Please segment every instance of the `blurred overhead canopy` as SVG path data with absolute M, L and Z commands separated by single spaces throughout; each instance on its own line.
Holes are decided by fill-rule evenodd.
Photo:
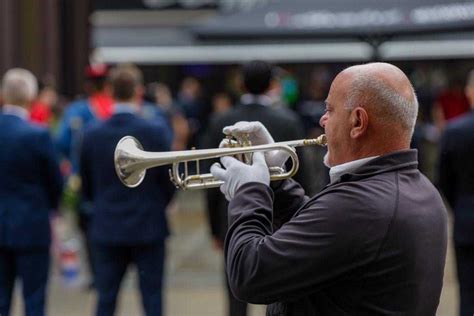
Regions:
M 276 62 L 322 62 L 425 59 L 474 58 L 474 1 L 449 0 L 233 0 L 219 0 L 229 4 L 227 9 L 187 10 L 97 11 L 91 17 L 93 27 L 94 57 L 99 61 L 110 63 L 126 61 L 145 64 L 217 63 L 232 63 L 255 59 L 264 59 Z
M 302 37 L 344 37 L 391 36 L 395 35 L 434 32 L 474 30 L 474 1 L 440 0 L 361 0 L 356 1 L 348 0 L 274 0 L 268 2 L 265 6 L 249 11 L 217 16 L 194 27 L 193 32 L 201 38 L 206 38 L 275 37 L 297 36 Z

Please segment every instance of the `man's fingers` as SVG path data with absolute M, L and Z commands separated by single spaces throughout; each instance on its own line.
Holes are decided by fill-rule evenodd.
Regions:
M 211 174 L 217 179 L 225 181 L 227 178 L 226 170 L 222 168 L 220 164 L 219 163 L 215 163 L 211 166 L 210 170 Z
M 261 130 L 263 125 L 260 122 L 256 121 L 249 122 L 245 121 L 241 121 L 231 126 L 228 126 L 223 129 L 223 133 L 227 135 L 239 136 L 240 134 L 245 133 L 253 133 L 258 131 Z
M 223 133 L 227 135 L 233 134 L 236 130 L 241 128 L 250 122 L 244 121 L 240 121 L 235 124 L 230 126 L 227 126 L 223 128 Z
M 234 146 L 238 144 L 238 142 L 234 140 L 230 140 L 226 138 L 225 138 L 223 139 L 222 139 L 219 145 L 219 148 L 228 148 Z
M 255 165 L 267 167 L 266 161 L 265 160 L 265 156 L 263 152 L 255 152 L 253 155 L 252 160 L 253 160 L 252 164 Z
M 221 164 L 227 169 L 233 165 L 237 163 L 241 163 L 241 162 L 234 158 L 229 156 L 224 156 L 220 158 Z

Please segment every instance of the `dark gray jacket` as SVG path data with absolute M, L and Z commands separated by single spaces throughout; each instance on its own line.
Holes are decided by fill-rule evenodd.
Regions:
M 440 189 L 445 196 L 451 207 L 454 212 L 454 218 L 453 237 L 456 245 L 474 245 L 474 164 L 471 162 L 474 157 L 474 110 L 470 113 L 450 122 L 444 132 L 440 141 L 440 147 L 438 174 L 438 184 Z
M 268 315 L 435 315 L 441 292 L 447 240 L 447 213 L 441 197 L 435 188 L 417 169 L 417 154 L 415 150 L 406 150 L 379 157 L 359 168 L 355 173 L 343 175 L 340 182 L 328 186 L 313 198 L 308 198 L 298 184 L 291 180 L 282 181 L 274 190 L 262 184 L 252 183 L 242 186 L 229 206 L 229 231 L 225 243 L 227 269 L 230 285 L 236 297 L 255 304 L 271 304 L 266 311 Z

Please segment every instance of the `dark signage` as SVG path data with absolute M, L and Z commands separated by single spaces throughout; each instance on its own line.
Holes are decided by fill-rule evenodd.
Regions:
M 202 9 L 216 9 L 221 0 L 122 0 L 118 1 L 114 0 L 94 0 L 94 10 L 135 10 L 139 9 L 150 10 L 179 9 L 189 10 Z

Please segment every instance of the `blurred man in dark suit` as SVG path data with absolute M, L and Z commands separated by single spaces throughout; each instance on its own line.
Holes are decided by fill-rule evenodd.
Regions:
M 49 249 L 51 239 L 49 217 L 50 211 L 57 208 L 62 188 L 62 180 L 56 155 L 51 138 L 47 130 L 41 127 L 35 126 L 28 122 L 29 116 L 28 109 L 37 92 L 37 80 L 28 70 L 16 68 L 8 71 L 4 76 L 2 84 L 2 93 L 5 101 L 0 118 L 0 173 L 2 177 L 0 188 L 0 315 L 5 316 L 9 315 L 11 300 L 16 277 L 21 280 L 26 315 L 45 315 L 46 290 L 50 260 Z
M 85 132 L 80 158 L 80 171 L 84 200 L 89 201 L 93 216 L 90 231 L 94 264 L 96 271 L 96 287 L 99 295 L 96 316 L 114 315 L 117 296 L 121 281 L 129 265 L 133 263 L 137 266 L 141 294 L 145 312 L 147 316 L 162 315 L 162 284 L 165 253 L 165 239 L 169 233 L 165 214 L 165 210 L 173 195 L 174 189 L 164 168 L 153 168 L 147 172 L 147 176 L 139 187 L 132 189 L 125 187 L 117 177 L 114 166 L 114 150 L 119 140 L 129 134 L 140 140 L 146 150 L 153 151 L 168 151 L 170 147 L 170 131 L 165 125 L 145 120 L 138 115 L 140 100 L 138 92 L 142 82 L 141 72 L 134 66 L 121 65 L 111 71 L 111 83 L 114 100 L 114 112 L 110 119 L 100 123 Z
M 454 241 L 457 264 L 457 269 L 460 292 L 460 315 L 474 315 L 474 309 L 474 165 L 471 161 L 474 157 L 474 109 L 474 69 L 469 74 L 465 90 L 471 106 L 471 111 L 448 124 L 441 139 L 438 174 L 439 186 L 454 212 Z
M 248 121 L 259 121 L 263 123 L 274 137 L 276 141 L 281 141 L 294 140 L 304 138 L 304 133 L 302 123 L 295 113 L 286 108 L 280 107 L 276 108 L 272 106 L 272 99 L 266 94 L 270 87 L 272 80 L 275 80 L 274 73 L 274 68 L 266 62 L 262 61 L 253 61 L 243 66 L 243 82 L 246 93 L 242 96 L 239 104 L 229 111 L 215 117 L 209 125 L 209 128 L 205 142 L 207 148 L 217 148 L 223 136 L 222 129 L 227 126 L 243 120 Z M 224 240 L 227 230 L 227 211 L 228 203 L 222 194 L 218 189 L 207 190 L 207 197 L 209 217 L 212 236 L 216 247 L 222 249 Z M 228 289 L 229 304 L 229 315 L 234 316 L 247 315 L 247 304 L 237 300 L 233 297 L 232 293 Z M 304 174 L 300 171 L 296 177 L 302 183 Z

